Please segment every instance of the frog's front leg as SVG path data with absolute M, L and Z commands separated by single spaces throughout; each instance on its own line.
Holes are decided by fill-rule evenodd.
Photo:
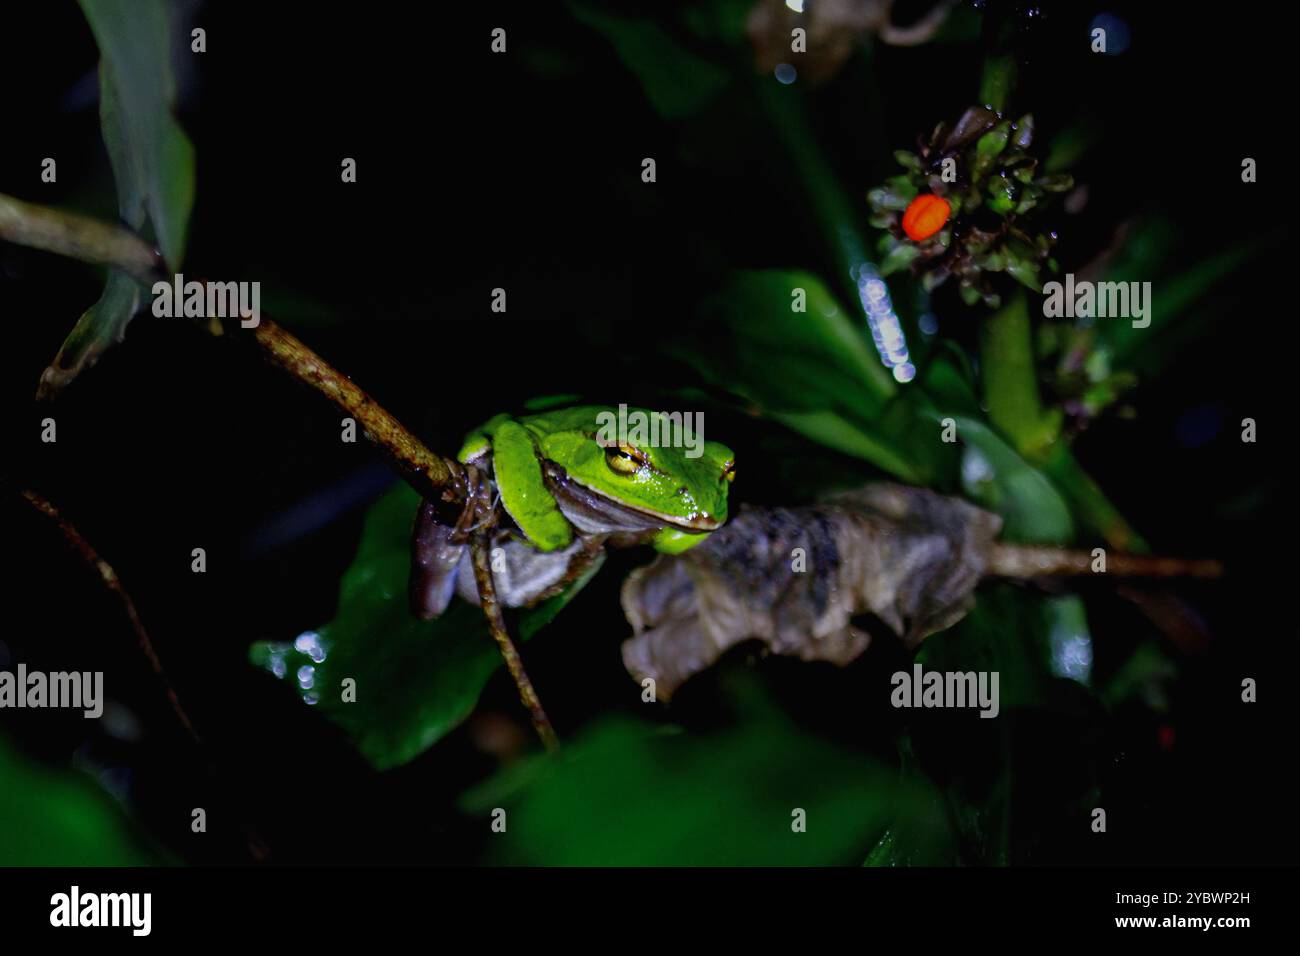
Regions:
M 502 505 L 531 544 L 539 551 L 550 552 L 567 547 L 573 539 L 573 529 L 562 513 L 544 478 L 542 466 L 532 434 L 522 425 L 513 421 L 505 421 L 498 425 L 492 437 L 493 472 Z

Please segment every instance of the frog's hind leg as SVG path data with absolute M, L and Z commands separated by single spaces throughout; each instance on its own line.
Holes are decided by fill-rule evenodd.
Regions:
M 463 530 L 439 522 L 434 506 L 425 500 L 417 515 L 412 536 L 409 594 L 412 611 L 421 620 L 437 618 L 445 611 L 455 591 L 459 566 L 468 559 L 468 550 Z
M 510 419 L 505 413 L 495 416 L 483 425 L 471 432 L 466 438 L 457 456 L 457 460 L 464 464 L 470 464 L 483 468 L 487 466 L 492 449 L 492 437 L 502 423 Z

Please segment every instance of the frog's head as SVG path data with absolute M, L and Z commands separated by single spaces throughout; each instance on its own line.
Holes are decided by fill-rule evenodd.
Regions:
M 667 526 L 690 532 L 706 532 L 716 529 L 727 519 L 727 494 L 734 475 L 734 456 L 731 450 L 718 442 L 699 440 L 699 436 L 687 436 L 687 441 L 673 441 L 682 437 L 680 427 L 670 427 L 665 413 L 628 409 L 629 419 L 636 411 L 659 421 L 658 442 L 640 441 L 635 427 L 621 440 L 607 436 L 597 415 L 612 411 L 592 407 L 584 420 L 570 421 L 570 426 L 552 430 L 538 436 L 542 455 L 562 467 L 570 479 L 610 500 L 663 522 Z

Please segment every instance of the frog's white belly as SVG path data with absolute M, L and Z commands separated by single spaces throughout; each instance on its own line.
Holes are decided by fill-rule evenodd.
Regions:
M 540 552 L 518 539 L 509 538 L 495 542 L 490 556 L 494 583 L 499 602 L 505 607 L 521 607 L 530 605 L 540 596 L 563 580 L 573 559 L 587 547 L 581 538 L 577 538 L 566 548 L 551 552 Z M 467 547 L 457 568 L 456 591 L 461 598 L 475 604 L 480 603 L 470 553 Z

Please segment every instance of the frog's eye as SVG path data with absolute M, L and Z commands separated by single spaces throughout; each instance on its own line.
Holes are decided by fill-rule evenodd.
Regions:
M 722 478 L 729 482 L 733 482 L 735 477 L 735 465 L 734 461 L 728 460 L 723 467 L 723 471 Z
M 606 461 L 611 470 L 624 475 L 636 474 L 646 463 L 646 459 L 638 449 L 621 441 L 617 446 L 606 447 Z

